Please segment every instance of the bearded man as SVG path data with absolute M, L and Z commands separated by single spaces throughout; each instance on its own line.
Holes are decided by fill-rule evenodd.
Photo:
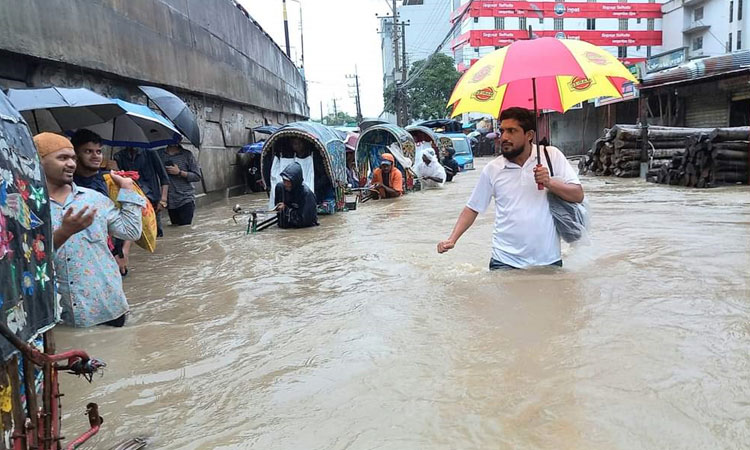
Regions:
M 540 158 L 544 165 L 536 165 L 536 146 L 532 144 L 536 132 L 533 111 L 515 107 L 504 110 L 500 117 L 501 154 L 484 167 L 477 184 L 467 204 L 461 213 L 449 238 L 438 244 L 438 253 L 444 253 L 453 248 L 460 237 L 473 223 L 479 213 L 485 211 L 494 196 L 495 202 L 495 218 L 492 256 L 490 262 L 490 270 L 507 269 L 521 269 L 536 266 L 562 266 L 560 238 L 556 230 L 549 206 L 547 194 L 552 193 L 567 201 L 581 203 L 584 198 L 584 193 L 576 172 L 559 149 L 550 146 L 546 147 L 547 157 Z M 553 167 L 554 177 L 550 177 L 549 164 Z M 538 184 L 545 187 L 538 190 Z

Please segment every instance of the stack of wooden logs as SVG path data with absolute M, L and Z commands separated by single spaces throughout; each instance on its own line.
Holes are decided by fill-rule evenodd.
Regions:
M 749 179 L 748 169 L 750 158 L 750 127 L 716 128 L 707 133 L 700 133 L 686 139 L 685 150 L 682 155 L 674 157 L 668 165 L 652 170 L 650 180 L 659 183 L 703 188 L 723 185 L 727 184 L 748 183 Z
M 635 177 L 640 176 L 640 166 L 642 146 L 641 129 L 634 125 L 615 125 L 612 129 L 606 129 L 602 137 L 596 140 L 584 159 L 579 162 L 579 166 L 581 174 L 590 174 L 602 176 Z M 647 146 L 651 168 L 655 169 L 669 164 L 674 156 L 685 152 L 685 140 L 689 137 L 701 132 L 708 133 L 713 129 L 682 128 L 651 126 L 649 129 Z

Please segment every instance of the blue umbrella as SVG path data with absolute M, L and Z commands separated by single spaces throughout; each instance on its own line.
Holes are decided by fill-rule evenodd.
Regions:
M 9 89 L 8 98 L 15 108 L 21 112 L 26 121 L 35 125 L 37 132 L 40 131 L 40 122 L 44 129 L 51 131 L 60 131 L 80 128 L 104 122 L 125 113 L 125 110 L 114 101 L 84 88 L 53 88 L 17 89 Z
M 259 141 L 261 142 L 251 143 L 253 144 L 248 144 L 242 147 L 238 153 L 262 154 L 262 149 L 265 142 L 266 141 Z
M 180 142 L 183 138 L 171 121 L 156 113 L 146 106 L 127 102 L 119 99 L 113 100 L 126 112 L 106 122 L 86 127 L 85 128 L 102 136 L 103 143 L 112 146 L 129 146 L 145 148 L 159 147 Z M 66 132 L 72 135 L 72 130 Z

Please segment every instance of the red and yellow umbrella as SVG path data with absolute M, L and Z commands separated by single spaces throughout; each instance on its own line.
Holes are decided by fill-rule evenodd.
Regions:
M 497 117 L 503 109 L 516 106 L 532 109 L 539 108 L 563 112 L 580 102 L 600 97 L 622 97 L 624 83 L 637 81 L 626 67 L 610 53 L 585 41 L 548 38 L 517 41 L 480 59 L 464 74 L 455 87 L 448 104 L 453 107 L 452 117 L 467 112 L 487 113 Z

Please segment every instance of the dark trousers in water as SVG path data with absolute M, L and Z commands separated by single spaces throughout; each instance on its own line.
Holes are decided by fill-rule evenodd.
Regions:
M 192 223 L 195 207 L 194 201 L 174 209 L 168 209 L 170 220 L 173 225 L 189 225 Z
M 102 325 L 105 325 L 115 327 L 121 327 L 125 326 L 127 313 L 115 319 L 102 323 Z
M 489 265 L 489 270 L 519 270 L 519 268 L 506 264 L 495 259 L 491 258 Z M 553 263 L 548 266 L 553 266 L 562 267 L 563 265 L 562 259 L 558 261 Z

